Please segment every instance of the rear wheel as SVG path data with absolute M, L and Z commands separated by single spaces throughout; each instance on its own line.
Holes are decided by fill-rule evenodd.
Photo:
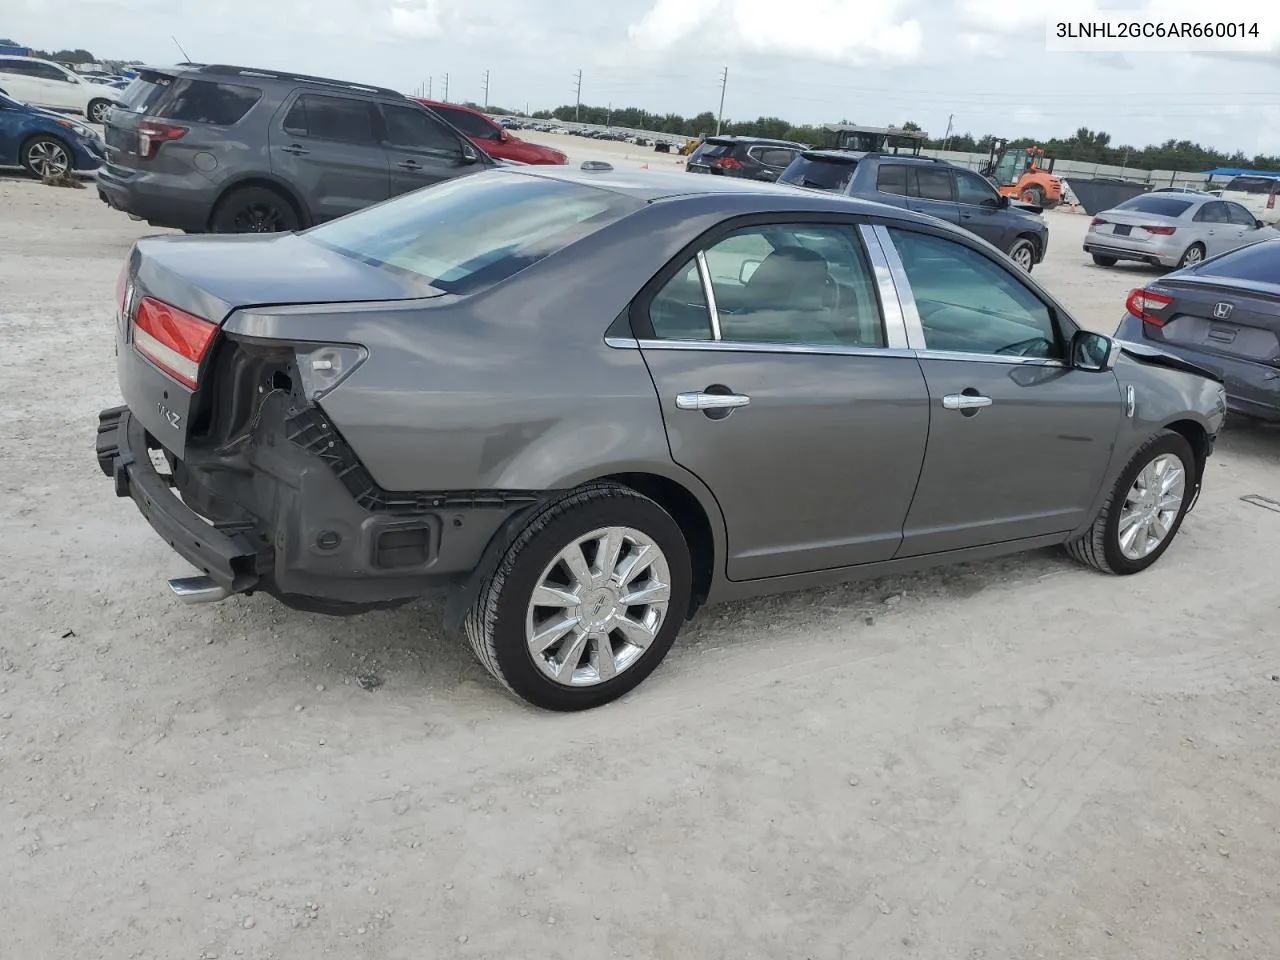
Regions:
M 1162 431 L 1150 439 L 1135 455 L 1117 480 L 1110 495 L 1090 529 L 1081 537 L 1067 544 L 1066 549 L 1076 560 L 1104 572 L 1120 575 L 1137 573 L 1152 565 L 1168 547 L 1179 530 L 1193 492 L 1196 466 L 1191 446 L 1183 436 L 1173 431 Z
M 1197 242 L 1193 244 L 1184 252 L 1177 265 L 1180 268 L 1196 264 L 1204 260 L 1206 251 L 1202 244 Z
M 234 189 L 220 201 L 211 219 L 211 230 L 216 233 L 260 233 L 289 232 L 299 229 L 300 225 L 298 214 L 289 200 L 279 192 L 266 187 L 251 186 Z
M 1030 273 L 1035 262 L 1035 255 L 1036 251 L 1034 243 L 1030 240 L 1024 237 L 1017 239 L 1009 251 L 1008 255 L 1016 265 L 1026 272 Z
M 659 504 L 629 488 L 602 482 L 578 489 L 536 516 L 510 546 L 478 596 L 463 625 L 468 640 L 479 661 L 508 689 L 538 707 L 563 711 L 581 710 L 610 702 L 634 688 L 654 670 L 669 650 L 688 610 L 691 580 L 690 553 L 678 524 Z
M 63 176 L 75 169 L 70 150 L 65 143 L 56 137 L 48 135 L 39 135 L 27 141 L 22 148 L 20 162 L 31 174 L 42 179 L 50 179 Z
M 1093 254 L 1092 257 L 1095 264 L 1104 267 L 1110 267 L 1116 265 L 1118 259 L 1114 257 L 1096 254 Z
M 1041 187 L 1033 185 L 1023 190 L 1020 197 L 1022 202 L 1038 206 L 1044 206 L 1045 195 L 1044 191 Z
M 92 123 L 101 124 L 105 122 L 107 115 L 113 106 L 112 102 L 104 99 L 94 99 L 88 105 L 86 112 L 86 116 Z

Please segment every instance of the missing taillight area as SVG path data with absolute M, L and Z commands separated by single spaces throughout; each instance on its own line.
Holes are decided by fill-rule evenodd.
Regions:
M 1143 322 L 1156 327 L 1163 327 L 1168 318 L 1160 314 L 1174 302 L 1172 297 L 1141 288 L 1131 291 L 1126 301 L 1126 308 L 1131 314 L 1140 318 Z
M 134 349 L 169 376 L 193 391 L 198 387 L 200 365 L 218 329 L 215 324 L 150 297 L 144 297 L 138 304 L 133 322 L 132 337 Z

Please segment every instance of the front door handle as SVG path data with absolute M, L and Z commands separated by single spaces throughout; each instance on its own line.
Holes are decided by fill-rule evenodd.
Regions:
M 742 394 L 697 392 L 684 392 L 676 395 L 676 407 L 681 410 L 699 411 L 729 409 L 745 406 L 750 403 L 750 397 Z
M 406 160 L 399 163 L 398 166 L 403 169 L 411 171 L 415 171 L 423 169 L 422 165 L 413 160 Z
M 962 395 L 947 395 L 942 398 L 942 404 L 945 409 L 963 411 L 991 406 L 993 402 L 991 398 L 977 395 L 960 394 Z
M 307 155 L 310 151 L 295 143 L 287 147 L 283 148 L 283 152 L 291 154 L 295 156 Z

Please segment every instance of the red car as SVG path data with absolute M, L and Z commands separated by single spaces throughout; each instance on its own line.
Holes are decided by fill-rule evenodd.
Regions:
M 470 139 L 481 149 L 494 158 L 531 164 L 555 165 L 568 163 L 568 158 L 565 154 L 553 148 L 520 139 L 483 114 L 467 107 L 419 98 L 414 99 L 437 113 Z

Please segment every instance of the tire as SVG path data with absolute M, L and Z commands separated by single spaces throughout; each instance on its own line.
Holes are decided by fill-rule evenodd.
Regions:
M 1194 492 L 1192 483 L 1196 469 L 1194 454 L 1187 440 L 1177 432 L 1165 430 L 1156 434 L 1139 449 L 1120 476 L 1090 529 L 1079 538 L 1066 544 L 1067 551 L 1075 560 L 1103 572 L 1118 575 L 1130 575 L 1143 571 L 1155 563 L 1176 537 Z M 1160 542 L 1141 556 L 1128 555 L 1122 547 L 1120 526 L 1125 514 L 1125 508 L 1140 476 L 1148 467 L 1160 461 L 1167 463 L 1170 456 L 1181 462 L 1182 476 L 1182 497 L 1174 515 L 1166 519 L 1168 531 Z
M 42 179 L 59 177 L 74 172 L 75 166 L 72 151 L 65 142 L 56 136 L 42 134 L 31 138 L 23 145 L 20 155 L 20 163 L 33 176 Z
M 108 113 L 114 105 L 111 101 L 103 99 L 93 99 L 88 105 L 86 109 L 86 117 L 90 122 L 100 125 L 104 124 Z
M 1044 190 L 1038 186 L 1031 186 L 1022 191 L 1020 198 L 1021 202 L 1043 207 L 1045 196 Z
M 215 233 L 258 233 L 291 232 L 300 228 L 300 218 L 291 201 L 281 193 L 271 188 L 256 186 L 235 188 L 219 202 L 210 221 L 211 231 Z
M 1095 264 L 1104 267 L 1111 267 L 1116 265 L 1118 261 L 1118 258 L 1097 254 L 1093 254 L 1092 257 Z
M 1019 237 L 1008 251 L 1008 256 L 1013 260 L 1015 264 L 1028 273 L 1032 271 L 1036 257 L 1036 247 L 1033 241 L 1024 237 Z
M 1206 251 L 1203 244 L 1198 242 L 1192 244 L 1184 253 L 1178 262 L 1177 268 L 1182 268 L 1192 264 L 1202 262 L 1205 258 Z
M 627 693 L 644 680 L 665 657 L 688 612 L 692 577 L 690 552 L 679 525 L 659 504 L 629 488 L 610 483 L 595 483 L 577 489 L 537 514 L 514 540 L 484 584 L 464 621 L 464 633 L 479 662 L 508 690 L 537 707 L 562 712 L 598 707 Z M 576 552 L 584 573 L 597 573 L 598 557 L 591 538 L 605 530 L 624 529 L 657 549 L 656 558 L 634 570 L 635 580 L 622 580 L 622 585 L 669 583 L 664 609 L 657 613 L 662 602 L 618 608 L 609 587 L 595 588 L 588 585 L 606 583 L 593 578 L 575 588 L 568 568 L 557 559 L 584 539 L 586 545 Z M 635 649 L 611 618 L 602 620 L 610 654 L 606 662 L 596 634 L 572 629 L 535 654 L 529 638 L 556 622 L 601 613 L 601 602 L 633 623 L 654 613 L 652 638 Z M 534 590 L 547 583 L 552 599 L 586 595 L 580 604 L 559 601 L 548 607 L 533 606 Z M 609 583 L 616 583 L 627 559 L 637 555 L 636 543 L 624 540 Z M 616 668 L 611 679 L 599 677 L 604 661 Z

